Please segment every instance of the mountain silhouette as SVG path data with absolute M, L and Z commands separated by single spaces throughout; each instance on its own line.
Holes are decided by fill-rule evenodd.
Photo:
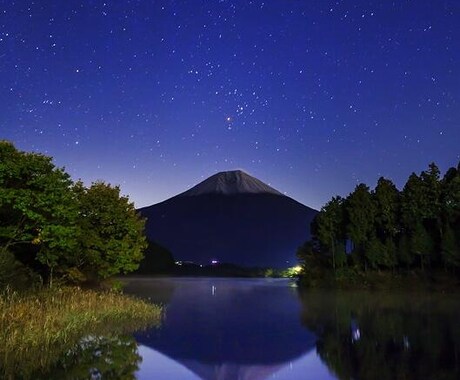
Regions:
M 229 263 L 249 267 L 272 267 L 281 268 L 296 264 L 295 254 L 297 247 L 310 238 L 310 224 L 317 211 L 304 205 L 285 195 L 259 180 L 242 171 L 238 170 L 217 173 L 190 189 L 161 203 L 140 209 L 140 213 L 147 218 L 146 233 L 148 238 L 169 249 L 177 260 L 194 262 L 198 264 L 208 264 L 213 260 L 223 263 Z

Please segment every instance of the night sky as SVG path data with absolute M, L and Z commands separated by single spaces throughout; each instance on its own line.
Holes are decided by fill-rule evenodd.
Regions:
M 210 0 L 166 1 L 6 1 L 0 1 L 0 137 L 13 141 L 19 149 L 53 155 L 58 166 L 65 166 L 74 179 L 81 178 L 87 184 L 99 178 L 118 185 L 139 207 L 155 203 L 177 194 L 218 171 L 242 169 L 305 204 L 319 209 L 333 194 L 347 195 L 359 181 L 373 186 L 382 174 L 402 187 L 411 171 L 423 171 L 432 160 L 443 170 L 458 163 L 460 149 L 460 0 L 369 1 L 283 0 L 251 1 Z

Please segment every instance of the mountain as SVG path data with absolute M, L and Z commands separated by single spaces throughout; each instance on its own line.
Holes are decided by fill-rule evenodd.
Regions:
M 240 170 L 217 173 L 185 192 L 179 195 L 180 197 L 189 196 L 196 196 L 208 194 L 221 194 L 225 195 L 248 194 L 269 194 L 282 195 L 282 194 L 270 186 Z
M 147 237 L 170 250 L 177 261 L 190 261 L 200 264 L 208 264 L 213 260 L 245 266 L 272 267 L 280 268 L 295 265 L 296 261 L 296 248 L 310 237 L 309 228 L 316 211 L 282 194 L 270 186 L 242 171 L 238 170 L 217 173 L 187 191 L 165 201 L 139 210 L 142 215 L 147 218 L 146 229 Z

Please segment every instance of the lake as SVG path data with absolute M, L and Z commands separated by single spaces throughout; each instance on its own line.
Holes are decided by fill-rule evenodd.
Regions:
M 460 295 L 454 294 L 407 292 L 323 291 L 299 291 L 291 280 L 283 279 L 189 278 L 127 278 L 126 292 L 165 306 L 161 326 L 132 334 L 86 335 L 72 349 L 67 349 L 46 372 L 36 372 L 34 363 L 25 362 L 22 369 L 31 375 L 27 378 L 53 380 L 146 379 L 256 380 L 274 379 L 347 380 L 460 380 Z
M 126 287 L 127 292 L 164 305 L 165 311 L 161 327 L 137 333 L 129 343 L 130 351 L 136 362 L 130 367 L 132 376 L 139 379 L 197 379 L 212 380 L 313 379 L 317 380 L 346 379 L 460 379 L 460 296 L 451 294 L 389 293 L 313 291 L 301 292 L 288 279 L 175 278 L 130 279 Z

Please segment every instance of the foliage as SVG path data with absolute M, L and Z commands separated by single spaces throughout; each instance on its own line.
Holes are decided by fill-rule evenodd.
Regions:
M 348 217 L 346 227 L 348 235 L 353 243 L 353 255 L 358 256 L 358 260 L 365 265 L 368 258 L 364 257 L 364 253 L 366 245 L 373 230 L 375 219 L 375 207 L 368 187 L 364 184 L 358 184 L 355 189 L 348 197 L 345 204 L 347 215 Z
M 316 221 L 316 232 L 318 239 L 324 251 L 330 255 L 333 269 L 343 266 L 345 262 L 345 232 L 343 228 L 344 215 L 343 204 L 343 199 L 340 197 L 333 197 L 322 209 Z
M 68 174 L 62 169 L 56 168 L 49 157 L 34 153 L 26 153 L 18 151 L 11 143 L 0 141 L 0 254 L 5 256 L 7 251 L 12 252 L 18 260 L 44 275 L 52 279 L 53 270 L 59 266 L 66 267 L 69 257 L 76 246 L 75 231 L 76 204 L 74 195 L 71 189 L 72 182 Z
M 35 281 L 40 277 L 51 286 L 55 277 L 71 282 L 78 283 L 89 280 L 100 281 L 114 275 L 135 270 L 143 256 L 146 243 L 143 230 L 144 222 L 137 214 L 133 204 L 129 202 L 128 198 L 120 195 L 120 189 L 101 182 L 93 183 L 88 189 L 80 182 L 74 184 L 64 169 L 55 167 L 50 157 L 35 153 L 20 152 L 8 141 L 0 141 L 0 287 L 8 285 L 22 287 Z
M 129 272 L 138 268 L 138 263 L 143 257 L 144 250 L 147 246 L 146 239 L 143 233 L 145 221 L 137 214 L 133 204 L 129 202 L 128 198 L 121 196 L 119 187 L 113 187 L 102 182 L 96 182 L 86 189 L 80 182 L 75 185 L 79 208 L 77 223 L 79 228 L 78 237 L 78 248 L 82 255 L 77 263 L 77 267 L 91 279 L 104 279 L 117 274 Z
M 35 284 L 40 285 L 39 277 L 32 271 L 16 259 L 14 255 L 9 251 L 3 251 L 0 255 L 0 289 L 4 289 L 8 287 L 21 290 L 28 288 L 31 284 Z
M 344 276 L 351 278 L 357 277 L 353 273 L 367 270 L 401 272 L 418 268 L 427 273 L 443 270 L 460 276 L 460 173 L 458 168 L 450 168 L 441 180 L 439 168 L 432 162 L 428 169 L 419 175 L 412 173 L 401 192 L 391 181 L 382 177 L 378 181 L 376 188 L 372 191 L 364 184 L 359 184 L 347 198 L 333 197 L 322 209 L 311 224 L 312 240 L 299 250 L 298 255 L 303 267 L 303 277 L 301 283 L 306 284 L 318 282 L 315 278 L 330 278 L 331 283 Z

